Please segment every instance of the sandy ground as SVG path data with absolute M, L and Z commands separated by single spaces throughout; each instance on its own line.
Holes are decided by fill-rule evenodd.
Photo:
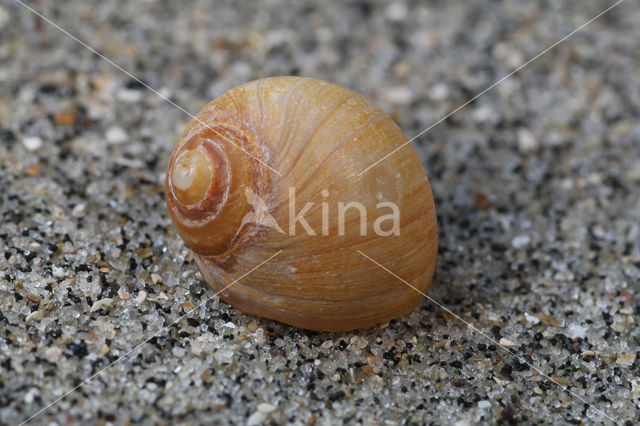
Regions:
M 201 424 L 205 423 L 382 424 L 544 424 L 638 422 L 640 319 L 640 69 L 640 15 L 637 2 L 626 1 L 423 135 L 413 143 L 431 179 L 440 225 L 440 254 L 430 296 L 475 327 L 475 331 L 427 299 L 414 313 L 379 327 L 338 334 L 306 332 L 242 313 L 220 300 L 205 286 L 192 258 L 172 226 L 164 205 L 163 176 L 174 143 L 189 117 L 13 0 L 0 3 L 0 424 L 20 423 L 196 306 L 203 305 L 34 418 L 31 424 Z M 295 74 L 331 80 L 359 91 L 390 113 L 410 138 L 604 10 L 610 1 L 493 1 L 296 2 L 40 1 L 28 4 L 190 112 L 195 113 L 206 103 L 234 85 L 265 76 Z

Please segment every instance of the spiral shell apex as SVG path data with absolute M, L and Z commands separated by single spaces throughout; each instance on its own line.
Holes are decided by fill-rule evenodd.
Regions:
M 320 80 L 295 77 L 275 77 L 250 82 L 230 90 L 206 106 L 188 126 L 176 146 L 166 173 L 166 199 L 169 213 L 181 237 L 190 248 L 207 283 L 228 302 L 243 311 L 302 328 L 323 331 L 343 331 L 382 323 L 410 312 L 419 305 L 430 284 L 434 272 L 437 249 L 437 228 L 435 210 L 427 176 L 413 148 L 409 144 L 362 174 L 361 172 L 407 140 L 392 119 L 369 101 L 350 89 Z M 400 281 L 371 259 L 398 275 Z

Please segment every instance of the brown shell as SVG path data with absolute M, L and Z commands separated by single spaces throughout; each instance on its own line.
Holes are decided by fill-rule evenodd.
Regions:
M 437 229 L 435 208 L 427 176 L 414 149 L 409 144 L 358 177 L 360 172 L 407 140 L 391 118 L 356 92 L 338 85 L 315 79 L 292 77 L 275 77 L 250 82 L 230 90 L 206 106 L 189 125 L 177 144 L 167 171 L 166 199 L 171 217 L 181 236 L 193 252 L 206 281 L 229 303 L 245 312 L 273 319 L 305 329 L 328 331 L 343 331 L 382 323 L 410 312 L 421 303 L 423 296 L 362 255 L 358 250 L 380 263 L 422 292 L 426 292 L 433 276 L 437 250 Z M 378 206 L 382 202 L 391 202 L 399 207 L 398 233 L 383 236 L 374 230 L 375 220 L 392 212 L 390 207 Z M 303 216 L 315 236 L 297 222 L 292 233 L 290 218 L 300 213 L 306 203 L 313 203 Z M 345 207 L 351 201 L 364 206 L 366 221 L 358 208 L 343 209 L 343 233 L 339 225 L 339 202 Z M 389 231 L 394 221 L 382 219 L 378 230 Z M 291 188 L 295 189 L 295 204 L 292 209 L 290 197 Z M 277 253 L 275 257 L 253 271 L 261 263 Z

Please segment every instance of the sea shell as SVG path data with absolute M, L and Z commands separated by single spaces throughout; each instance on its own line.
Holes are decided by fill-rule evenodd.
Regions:
M 436 215 L 429 182 L 419 159 L 411 145 L 407 145 L 362 174 L 371 165 L 408 140 L 392 119 L 376 106 L 351 89 L 316 79 L 293 77 L 274 77 L 246 83 L 229 91 L 207 105 L 187 127 L 176 146 L 166 173 L 166 200 L 173 223 L 193 254 L 206 281 L 222 298 L 240 310 L 302 328 L 326 331 L 343 331 L 383 323 L 414 310 L 421 302 L 434 273 L 438 241 Z

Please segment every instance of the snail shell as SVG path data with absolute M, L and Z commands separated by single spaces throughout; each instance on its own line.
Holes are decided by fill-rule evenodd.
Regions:
M 166 200 L 173 223 L 192 252 L 207 283 L 228 302 L 243 311 L 302 328 L 323 331 L 342 331 L 374 325 L 406 314 L 418 306 L 431 283 L 437 251 L 437 229 L 435 209 L 428 179 L 414 149 L 409 144 L 359 176 L 360 172 L 408 139 L 386 113 L 352 90 L 320 80 L 294 77 L 275 77 L 250 82 L 230 90 L 207 105 L 188 126 L 175 147 L 166 175 Z M 362 255 L 358 250 L 385 266 L 416 288 L 411 288 Z

